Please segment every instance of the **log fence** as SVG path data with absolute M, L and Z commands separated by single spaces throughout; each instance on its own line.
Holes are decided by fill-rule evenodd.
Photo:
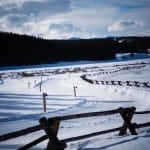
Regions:
M 83 80 L 91 84 L 95 84 L 94 83 L 98 85 L 98 84 L 105 85 L 113 85 L 126 86 L 130 86 L 141 87 L 150 88 L 150 82 L 146 82 L 132 81 L 118 81 L 114 80 L 106 81 L 93 80 L 86 77 L 88 76 L 85 75 L 81 75 L 83 76 L 80 76 Z
M 59 116 L 51 118 L 41 118 L 39 121 L 40 124 L 36 126 L 31 127 L 21 130 L 6 134 L 0 136 L 0 142 L 15 138 L 41 130 L 44 130 L 46 134 L 31 142 L 24 146 L 19 148 L 19 150 L 26 150 L 48 139 L 47 150 L 64 150 L 67 146 L 67 144 L 66 143 L 96 136 L 108 133 L 119 131 L 118 135 L 121 136 L 125 135 L 127 133 L 127 129 L 129 129 L 129 130 L 132 135 L 136 135 L 138 134 L 136 130 L 136 129 L 146 127 L 150 127 L 150 122 L 143 123 L 139 124 L 135 123 L 132 123 L 132 119 L 134 115 L 147 114 L 149 114 L 150 112 L 150 111 L 148 111 L 136 112 L 136 108 L 134 107 L 131 107 L 127 108 L 120 108 L 112 110 L 97 112 L 93 112 L 78 114 L 74 114 L 63 116 Z M 116 114 L 120 114 L 124 122 L 122 126 L 111 129 L 100 131 L 79 136 L 75 137 L 71 137 L 66 139 L 58 139 L 58 136 L 57 136 L 60 124 L 61 121 L 90 117 L 103 116 L 114 115 Z
M 109 75 L 107 74 L 117 73 L 123 71 L 127 71 L 135 69 L 139 69 L 143 67 L 145 67 L 145 65 L 138 65 L 136 66 L 127 66 L 114 70 L 110 71 L 106 71 L 102 70 L 104 71 L 99 70 L 99 73 L 87 74 L 89 76 L 93 75 L 91 76 L 103 75 L 107 75 L 105 74 Z M 95 69 L 95 71 L 96 71 L 96 70 Z M 97 71 L 98 73 L 98 70 Z
M 100 71 L 99 73 L 85 74 L 81 76 L 80 76 L 83 80 L 91 84 L 95 84 L 94 83 L 98 85 L 98 84 L 105 85 L 113 85 L 126 86 L 130 86 L 141 87 L 150 88 L 150 82 L 146 82 L 132 81 L 113 81 L 115 80 L 107 81 L 107 80 L 105 81 L 93 80 L 87 77 L 102 75 L 106 75 L 119 72 L 122 71 L 135 69 L 139 69 L 143 67 L 145 67 L 145 63 L 140 63 L 142 64 L 131 64 L 128 66 L 129 65 L 122 66 L 122 68 L 119 67 L 119 69 L 110 71 Z M 115 67 L 117 67 L 116 65 Z
M 128 67 L 127 65 L 123 66 L 121 66 L 123 67 L 116 70 L 108 71 L 102 71 L 98 73 L 86 74 L 85 74 L 81 76 L 80 77 L 85 81 L 91 84 L 95 84 L 99 85 L 97 84 L 106 85 L 113 85 L 126 86 L 130 86 L 141 87 L 150 88 L 150 82 L 146 82 L 134 81 L 113 81 L 115 80 L 107 81 L 107 80 L 105 81 L 93 80 L 87 77 L 102 75 L 106 75 L 119 72 L 122 71 L 135 69 L 139 69 L 143 67 L 145 67 L 145 63 L 142 64 L 142 62 L 139 66 L 139 64 L 130 64 Z

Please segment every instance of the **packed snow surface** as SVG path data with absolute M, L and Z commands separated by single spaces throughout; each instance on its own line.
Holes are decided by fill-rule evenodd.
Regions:
M 52 67 L 47 66 L 45 67 L 17 69 L 17 67 L 13 69 L 0 71 L 0 135 L 7 133 L 30 127 L 39 124 L 38 120 L 42 117 L 46 117 L 49 118 L 55 116 L 61 116 L 80 113 L 111 110 L 121 107 L 136 107 L 136 111 L 143 111 L 150 110 L 150 58 L 146 58 L 144 59 L 140 59 L 116 62 L 102 62 L 79 64 L 71 64 L 63 66 L 59 65 Z M 115 132 L 89 138 L 78 141 L 67 143 L 67 150 L 104 150 L 102 149 L 111 150 L 148 150 L 150 146 L 150 127 L 137 129 L 138 135 L 132 135 L 128 132 L 127 136 L 118 136 L 118 132 Z M 116 115 L 77 119 L 69 120 L 61 122 L 58 135 L 59 139 L 64 139 L 70 137 L 74 137 L 90 133 L 122 126 L 123 121 L 120 115 L 116 113 Z M 6 141 L 0 143 L 0 149 L 10 150 L 19 148 L 39 137 L 44 135 L 44 131 L 40 131 L 24 136 Z M 135 86 L 103 85 L 91 84 L 85 81 L 80 77 L 83 75 L 88 75 L 89 79 L 93 80 L 108 81 L 106 80 L 127 81 L 138 81 L 147 83 L 147 87 L 141 86 L 137 87 Z M 144 114 L 142 115 L 134 115 L 132 122 L 141 123 L 150 122 L 150 114 Z M 45 148 L 48 141 L 47 140 L 31 148 L 33 149 L 41 150 Z M 47 112 L 43 112 L 43 93 L 47 93 L 46 99 L 47 105 Z M 76 92 L 76 97 L 74 94 L 74 86 L 76 86 L 75 90 Z M 101 72 L 112 72 L 108 74 L 104 74 Z

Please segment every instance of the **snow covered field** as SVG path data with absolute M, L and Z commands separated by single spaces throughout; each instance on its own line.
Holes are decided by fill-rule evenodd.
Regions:
M 0 134 L 3 134 L 26 128 L 38 124 L 38 120 L 42 117 L 63 116 L 63 115 L 98 111 L 102 111 L 116 109 L 120 107 L 136 107 L 137 111 L 141 111 L 150 110 L 150 87 L 143 87 L 111 85 L 100 85 L 87 83 L 80 77 L 81 75 L 90 74 L 90 79 L 97 80 L 104 80 L 137 81 L 150 83 L 150 58 L 146 58 L 142 59 L 138 59 L 134 60 L 99 63 L 76 64 L 54 67 L 30 68 L 6 70 L 0 70 Z M 67 150 L 104 150 L 102 149 L 111 150 L 148 150 L 150 146 L 150 128 L 140 128 L 142 129 L 137 129 L 138 135 L 130 135 L 130 133 L 122 137 L 118 136 L 118 132 L 102 135 L 70 143 L 67 143 Z M 64 121 L 61 123 L 59 131 L 59 138 L 63 139 L 76 136 L 121 126 L 123 122 L 121 117 L 117 113 L 117 115 L 79 119 Z M 20 147 L 43 135 L 44 131 L 40 131 L 32 134 L 0 143 L 0 149 L 10 150 L 19 148 Z M 132 122 L 142 123 L 150 121 L 150 114 L 146 114 L 142 115 L 135 115 Z M 43 93 L 47 93 L 47 112 L 43 113 Z M 47 141 L 45 141 L 32 148 L 36 150 L 45 149 Z M 76 91 L 77 96 L 75 98 L 74 95 L 73 86 L 77 86 Z M 99 74 L 102 72 L 107 72 L 105 71 L 114 72 L 110 74 Z M 123 68 L 129 66 L 131 70 L 123 69 Z M 114 71 L 119 69 L 122 71 L 116 72 Z M 132 66 L 142 66 L 138 68 Z

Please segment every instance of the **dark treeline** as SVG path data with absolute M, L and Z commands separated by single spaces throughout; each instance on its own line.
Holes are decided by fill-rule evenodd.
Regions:
M 0 58 L 0 66 L 24 65 L 42 64 L 47 63 L 52 63 L 60 61 L 64 61 L 85 60 L 95 60 L 114 59 L 115 57 L 115 53 L 124 53 L 129 52 L 131 53 L 142 52 L 150 48 L 150 37 L 126 37 L 112 38 L 94 39 L 90 39 L 68 40 L 47 40 L 30 36 L 25 35 L 21 35 L 10 33 L 6 33 L 0 32 L 0 47 L 1 51 Z

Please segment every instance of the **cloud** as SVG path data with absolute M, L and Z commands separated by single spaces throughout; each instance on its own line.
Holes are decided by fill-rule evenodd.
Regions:
M 57 39 L 64 38 L 62 39 L 70 38 L 77 35 L 78 36 L 80 36 L 80 33 L 83 31 L 79 28 L 74 26 L 73 24 L 65 22 L 57 22 L 55 23 L 51 23 L 48 28 L 46 36 L 48 38 L 56 38 L 54 39 L 59 38 Z
M 24 21 L 25 22 L 30 21 L 29 17 L 27 15 L 21 14 L 9 14 L 11 15 L 7 15 L 6 18 L 9 23 L 12 24 L 17 27 L 20 27 Z
M 49 30 L 49 24 L 53 24 L 51 23 L 56 19 L 51 19 L 51 17 L 56 15 L 66 13 L 71 10 L 70 5 L 70 0 L 1 0 L 0 3 L 0 29 L 1 31 L 10 32 L 14 32 L 22 34 L 27 34 L 36 35 L 48 33 L 47 30 Z M 61 20 L 63 19 L 58 19 Z
M 133 7 L 131 6 L 136 7 L 145 7 L 146 5 L 146 7 L 150 6 L 150 1 L 148 0 L 124 0 L 126 1 L 115 0 L 116 1 L 114 2 L 114 0 L 109 0 L 110 1 L 111 1 L 115 3 L 117 4 L 118 3 L 120 5 L 125 5 L 129 6 Z
M 76 36 L 82 38 L 97 37 L 110 36 L 115 35 L 115 32 L 120 35 L 124 35 L 128 32 L 134 35 L 138 33 L 149 30 L 149 26 L 150 22 L 149 14 L 150 4 L 149 0 L 128 0 L 120 2 L 120 0 L 86 0 L 0 0 L 0 30 L 2 31 L 13 32 L 22 34 L 26 34 L 38 36 L 42 36 L 44 38 L 68 38 L 72 36 Z M 118 21 L 115 23 L 116 20 L 120 20 Z M 140 21 L 133 21 L 138 20 Z
M 112 25 L 108 27 L 108 31 L 111 32 L 119 31 L 123 31 L 128 28 L 135 27 L 143 26 L 144 25 L 142 21 L 138 21 L 126 20 L 120 20 L 116 22 Z
M 83 38 L 88 38 L 92 37 L 92 34 L 88 33 L 83 29 L 69 22 L 63 21 L 65 22 L 58 22 L 50 24 L 45 37 L 49 39 L 66 39 L 74 37 Z
M 48 17 L 54 15 L 64 13 L 66 13 L 71 10 L 70 5 L 70 0 L 9 0 L 2 0 L 2 3 L 0 3 L 0 15 L 1 17 L 6 16 L 12 14 L 22 14 L 26 15 L 30 17 L 31 15 L 35 17 L 33 18 L 39 19 Z
M 80 32 L 81 30 L 73 25 L 73 24 L 68 23 L 60 24 L 58 23 L 54 23 L 49 26 L 49 30 L 56 30 L 60 32 Z
M 87 31 L 85 32 L 95 32 L 92 34 L 95 34 L 97 32 L 101 32 L 102 30 L 106 30 L 107 32 L 107 26 L 111 24 L 114 20 L 115 15 L 116 16 L 119 17 L 119 13 L 120 14 L 122 13 L 117 8 L 110 6 L 104 6 L 103 4 L 99 3 L 98 3 L 99 1 L 97 0 L 97 3 L 96 4 L 89 0 L 88 1 L 82 0 L 84 1 L 75 0 L 77 1 L 72 1 L 71 5 L 72 11 L 71 11 L 67 13 L 55 15 L 54 17 L 58 19 L 61 18 L 65 18 L 70 21 L 70 22 L 76 26 L 81 28 L 85 30 Z M 94 1 L 95 3 L 95 0 Z
M 0 6 L 5 7 L 3 8 L 10 9 L 16 7 L 20 7 L 22 5 L 27 2 L 30 2 L 31 0 L 1 0 L 0 2 Z M 33 3 L 34 2 L 41 2 L 46 0 L 32 0 Z

